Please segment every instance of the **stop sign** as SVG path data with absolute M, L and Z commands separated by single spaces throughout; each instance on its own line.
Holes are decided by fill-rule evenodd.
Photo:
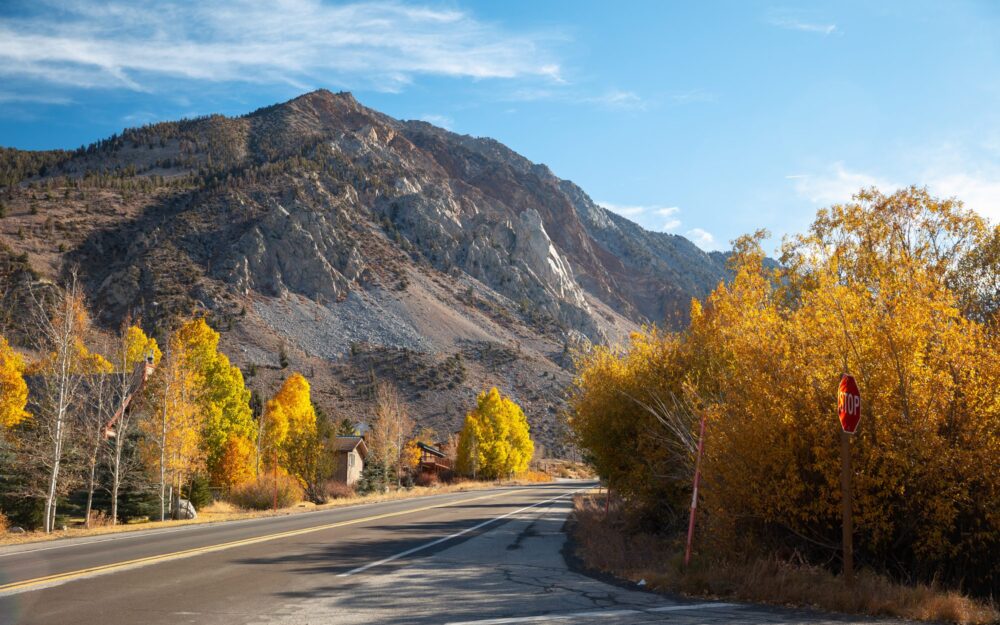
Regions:
M 861 416 L 861 398 L 859 389 L 853 376 L 844 374 L 841 379 L 838 390 L 838 407 L 839 417 L 843 430 L 850 434 L 854 433 L 859 423 Z

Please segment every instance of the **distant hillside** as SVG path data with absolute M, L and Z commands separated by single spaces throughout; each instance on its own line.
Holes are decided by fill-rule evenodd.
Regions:
M 224 334 L 224 346 L 259 390 L 268 394 L 283 375 L 277 355 L 284 350 L 292 366 L 313 379 L 319 405 L 340 417 L 359 418 L 374 379 L 392 379 L 402 387 L 420 421 L 443 432 L 455 429 L 478 390 L 495 383 L 514 395 L 525 407 L 536 433 L 554 453 L 562 447 L 559 418 L 573 350 L 590 342 L 616 341 L 643 323 L 683 325 L 691 297 L 704 297 L 724 276 L 725 256 L 705 253 L 683 237 L 649 231 L 595 204 L 580 188 L 494 141 L 455 134 L 423 122 L 399 121 L 360 105 L 350 94 L 319 91 L 236 118 L 217 116 L 139 127 L 75 151 L 0 151 L 0 196 L 6 216 L 0 220 L 0 292 L 11 292 L 33 275 L 55 279 L 71 265 L 80 266 L 93 309 L 111 326 L 128 314 L 141 317 L 148 328 L 163 328 L 179 315 L 202 313 Z

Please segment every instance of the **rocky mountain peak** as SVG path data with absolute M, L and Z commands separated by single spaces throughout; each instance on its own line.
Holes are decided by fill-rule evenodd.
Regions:
M 47 155 L 6 150 L 0 156 L 31 164 L 6 191 L 7 217 L 0 221 L 0 254 L 27 260 L 37 272 L 54 278 L 68 265 L 81 267 L 91 303 L 111 328 L 126 315 L 143 318 L 151 327 L 166 327 L 179 315 L 205 314 L 223 331 L 238 363 L 258 369 L 272 362 L 280 347 L 315 372 L 331 403 L 348 402 L 374 370 L 395 377 L 435 419 L 452 429 L 482 385 L 500 385 L 531 401 L 538 426 L 553 428 L 571 363 L 570 350 L 583 342 L 615 342 L 643 323 L 682 325 L 691 298 L 704 296 L 724 275 L 723 259 L 704 253 L 682 237 L 651 232 L 595 204 L 579 187 L 492 139 L 459 135 L 423 122 L 403 122 L 361 105 L 351 94 L 320 90 L 238 117 L 211 116 L 132 129 L 83 150 Z M 430 366 L 445 367 L 428 382 L 414 372 Z M 437 383 L 439 395 L 423 397 Z

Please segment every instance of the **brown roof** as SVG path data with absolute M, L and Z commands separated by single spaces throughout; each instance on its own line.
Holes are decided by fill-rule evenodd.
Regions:
M 366 457 L 368 452 L 367 446 L 363 438 L 359 436 L 338 436 L 336 439 L 336 452 L 349 452 L 355 450 L 356 447 L 363 459 Z

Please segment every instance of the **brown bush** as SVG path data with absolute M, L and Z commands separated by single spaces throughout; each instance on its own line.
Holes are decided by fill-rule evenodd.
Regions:
M 620 504 L 613 504 L 606 515 L 603 497 L 586 496 L 575 499 L 573 535 L 577 543 L 577 554 L 588 567 L 636 581 L 644 578 L 650 589 L 698 596 L 717 597 L 782 605 L 810 606 L 833 611 L 970 624 L 995 623 L 1000 616 L 994 606 L 965 596 L 926 585 L 905 586 L 869 571 L 860 571 L 854 588 L 848 588 L 841 579 L 820 567 L 784 561 L 774 557 L 741 561 L 726 560 L 697 555 L 688 568 L 683 567 L 684 536 L 665 536 L 629 530 L 633 524 Z
M 328 499 L 337 499 L 354 497 L 356 494 L 354 487 L 341 482 L 333 481 L 332 480 L 325 483 L 323 489 L 325 494 Z
M 246 483 L 233 489 L 228 497 L 233 504 L 245 509 L 264 510 L 273 507 L 275 496 L 275 480 L 273 475 L 262 475 L 257 480 Z M 277 504 L 279 508 L 285 508 L 296 504 L 303 500 L 304 492 L 296 479 L 286 474 L 278 474 L 277 479 Z
M 5 535 L 9 526 L 9 522 L 7 516 L 0 510 L 0 536 Z
M 89 528 L 104 527 L 112 525 L 112 519 L 108 514 L 101 510 L 91 510 L 90 517 Z
M 420 472 L 414 480 L 414 485 L 422 487 L 430 487 L 438 485 L 440 481 L 438 476 L 436 473 L 426 472 Z

